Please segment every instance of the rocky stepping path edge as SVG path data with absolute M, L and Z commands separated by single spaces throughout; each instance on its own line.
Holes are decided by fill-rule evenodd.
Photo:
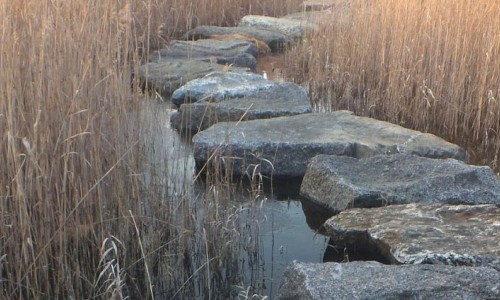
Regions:
M 337 251 L 346 253 L 363 252 L 368 259 L 381 262 L 350 262 L 347 255 L 343 263 L 308 264 L 295 261 L 289 266 L 282 280 L 278 299 L 349 299 L 358 298 L 423 299 L 500 299 L 500 182 L 496 174 L 488 167 L 466 165 L 466 152 L 460 147 L 431 134 L 411 130 L 393 124 L 355 115 L 348 111 L 314 113 L 306 89 L 292 82 L 267 80 L 266 74 L 256 74 L 257 56 L 285 51 L 289 46 L 300 42 L 305 33 L 317 29 L 322 21 L 335 22 L 336 8 L 346 10 L 335 1 L 305 1 L 297 13 L 280 18 L 250 15 L 242 18 L 237 27 L 199 26 L 186 33 L 182 38 L 151 54 L 149 62 L 140 67 L 137 75 L 144 89 L 153 91 L 178 109 L 171 116 L 172 127 L 183 135 L 191 136 L 197 168 L 201 171 L 212 164 L 227 165 L 235 177 L 257 173 L 279 179 L 299 179 L 301 197 L 323 208 L 331 217 L 322 226 Z

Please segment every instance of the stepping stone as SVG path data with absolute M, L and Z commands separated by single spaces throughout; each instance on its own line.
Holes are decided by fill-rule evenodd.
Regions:
M 227 64 L 233 64 L 234 66 L 245 67 L 255 70 L 256 64 L 257 49 L 254 43 L 241 40 L 224 40 L 204 39 L 206 40 L 188 41 L 173 41 L 168 48 L 153 52 L 150 59 L 151 62 L 156 62 L 172 60 L 192 60 L 217 63 L 222 65 Z
M 317 29 L 316 25 L 312 23 L 305 21 L 296 20 L 281 18 L 277 18 L 265 16 L 247 15 L 241 19 L 238 26 L 243 27 L 259 28 L 276 31 L 280 32 L 286 35 L 295 41 L 300 40 L 307 31 L 311 31 Z
M 393 264 L 435 264 L 459 266 L 488 266 L 500 271 L 500 208 L 494 205 L 477 205 L 473 206 L 463 205 L 438 205 L 414 204 L 397 205 L 378 208 L 366 209 L 357 208 L 344 211 L 326 221 L 324 227 L 326 234 L 330 236 L 337 249 L 347 249 L 347 252 L 354 249 L 368 249 L 373 253 L 377 253 Z
M 217 64 L 209 63 L 201 61 L 185 60 L 171 60 L 167 61 L 162 61 L 155 63 L 150 63 L 140 66 L 137 75 L 144 90 L 146 88 L 157 91 L 162 97 L 169 98 L 174 91 L 183 85 L 192 80 L 203 77 L 209 73 L 222 70 L 224 66 Z M 251 70 L 247 68 L 234 67 L 231 67 L 232 72 L 251 72 Z
M 401 266 L 385 265 L 375 262 L 327 263 L 318 264 L 293 261 L 287 268 L 281 281 L 279 293 L 276 299 L 301 299 L 305 300 L 342 299 L 390 299 L 394 300 L 425 299 L 500 299 L 500 273 L 490 268 L 474 268 L 428 265 L 405 265 Z
M 288 36 L 278 31 L 262 29 L 261 28 L 243 27 L 228 27 L 206 26 L 198 26 L 185 34 L 182 38 L 184 40 L 190 40 L 207 39 L 215 36 L 226 35 L 240 35 L 254 38 L 267 44 L 270 49 L 274 52 L 282 51 L 293 42 Z
M 465 160 L 465 151 L 461 148 L 433 135 L 407 129 L 393 124 L 364 117 L 358 117 L 347 111 L 339 111 L 331 113 L 315 113 L 261 120 L 255 120 L 238 123 L 230 122 L 218 123 L 193 137 L 194 149 L 194 157 L 199 167 L 204 165 L 209 157 L 213 156 L 211 163 L 231 163 L 234 176 L 243 175 L 251 169 L 255 169 L 263 175 L 273 175 L 277 177 L 303 177 L 309 160 L 319 154 L 339 155 L 360 158 L 384 154 L 402 153 L 437 158 L 453 158 L 461 160 Z
M 319 11 L 326 10 L 334 8 L 344 1 L 338 0 L 310 0 L 308 1 L 304 1 L 301 5 L 301 10 L 308 12 L 313 11 Z
M 310 200 L 327 208 L 335 213 L 354 207 L 370 208 L 396 204 L 406 204 L 415 202 L 433 204 L 500 204 L 500 181 L 491 168 L 484 166 L 472 166 L 453 159 L 442 160 L 403 154 L 384 155 L 361 159 L 343 156 L 321 155 L 315 157 L 310 161 L 301 186 L 301 195 Z
M 318 25 L 324 22 L 331 22 L 332 18 L 336 18 L 336 16 L 330 11 L 306 11 L 302 12 L 294 13 L 281 17 L 281 19 L 293 20 L 297 21 L 306 22 L 313 24 L 318 24 Z
M 319 27 L 329 24 L 333 21 L 337 23 L 340 26 L 345 27 L 350 25 L 351 19 L 350 13 L 346 7 L 338 7 L 332 10 L 314 11 L 305 11 L 294 13 L 281 17 L 281 19 L 285 19 L 304 22 L 310 24 L 314 24 Z
M 248 73 L 247 74 L 227 72 L 228 73 L 214 72 L 200 79 L 191 81 L 173 93 L 172 100 L 176 105 L 180 105 L 179 111 L 171 115 L 172 127 L 182 132 L 193 133 L 205 129 L 218 122 L 262 119 L 306 113 L 310 113 L 312 110 L 307 93 L 303 88 L 293 83 L 287 82 L 282 83 L 265 80 L 261 75 Z M 184 104 L 184 102 L 196 102 Z

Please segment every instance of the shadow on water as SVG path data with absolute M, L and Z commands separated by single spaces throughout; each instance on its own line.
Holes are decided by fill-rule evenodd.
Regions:
M 169 115 L 173 110 L 167 102 L 149 101 L 143 107 L 144 135 L 151 139 L 149 146 L 144 149 L 145 156 L 143 161 L 142 180 L 146 199 L 151 199 L 147 191 L 154 187 L 162 191 L 162 200 L 172 214 L 170 226 L 174 227 L 177 235 L 176 240 L 168 242 L 172 253 L 165 251 L 164 262 L 157 262 L 154 274 L 157 278 L 153 280 L 158 298 L 192 299 L 221 298 L 251 298 L 255 294 L 272 298 L 277 295 L 280 280 L 287 265 L 294 260 L 319 263 L 323 261 L 328 250 L 328 238 L 317 233 L 323 221 L 330 216 L 324 210 L 300 199 L 298 194 L 301 180 L 264 182 L 264 191 L 257 195 L 248 192 L 247 186 L 241 182 L 234 187 L 227 189 L 194 180 L 195 165 L 190 144 L 170 128 Z M 157 208 L 144 202 L 145 215 Z

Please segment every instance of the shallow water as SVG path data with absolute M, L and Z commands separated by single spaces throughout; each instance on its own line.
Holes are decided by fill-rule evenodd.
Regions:
M 296 200 L 282 201 L 271 199 L 265 201 L 252 213 L 251 217 L 260 220 L 259 243 L 259 254 L 261 255 L 259 265 L 250 270 L 246 270 L 246 273 L 254 272 L 254 277 L 253 279 L 243 283 L 249 286 L 253 286 L 259 294 L 268 296 L 272 299 L 277 294 L 281 278 L 288 264 L 295 260 L 319 263 L 323 261 L 323 257 L 328 243 L 328 238 L 317 234 L 307 225 L 306 218 L 302 209 L 301 202 Z M 245 210 L 242 213 L 242 219 L 245 219 Z
M 311 214 L 311 209 L 307 209 L 309 217 L 304 214 L 301 201 L 294 197 L 283 201 L 283 195 L 260 194 L 256 199 L 247 195 L 241 190 L 236 190 L 230 195 L 231 201 L 221 201 L 220 205 L 228 207 L 218 207 L 221 211 L 233 209 L 237 206 L 238 224 L 241 237 L 237 270 L 238 284 L 236 291 L 249 297 L 255 294 L 272 298 L 277 295 L 280 281 L 286 266 L 294 260 L 305 262 L 322 262 L 329 239 L 316 233 L 307 223 L 318 218 Z M 195 166 L 190 143 L 181 137 L 170 127 L 169 118 L 172 108 L 168 102 L 154 100 L 145 103 L 143 109 L 144 135 L 151 138 L 150 145 L 146 150 L 144 161 L 143 182 L 145 186 L 160 186 L 167 201 L 175 202 L 179 199 L 190 199 L 188 212 L 194 212 L 198 223 L 195 227 L 200 234 L 192 234 L 196 237 L 206 234 L 204 225 L 207 206 L 202 199 L 207 192 L 199 183 L 193 180 L 195 173 Z M 208 279 L 197 274 L 190 279 L 193 283 L 188 295 L 177 294 L 176 298 L 206 298 L 207 291 L 194 281 L 204 282 Z M 177 287 L 158 287 L 160 296 Z M 220 295 L 225 293 L 211 290 L 212 295 Z M 194 238 L 194 243 L 202 243 L 203 239 Z M 209 193 L 217 193 L 216 188 L 209 188 Z M 283 190 L 298 190 L 286 186 Z M 194 266 L 197 254 L 193 254 Z M 168 203 L 173 207 L 179 203 Z M 223 269 L 234 268 L 225 265 Z M 225 285 L 215 284 L 215 288 Z M 229 293 L 234 297 L 236 292 Z

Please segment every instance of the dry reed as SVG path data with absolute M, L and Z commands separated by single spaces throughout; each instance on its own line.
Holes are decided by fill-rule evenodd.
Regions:
M 283 14 L 298 1 L 161 0 L 133 1 L 98 0 L 72 1 L 26 0 L 13 1 L 0 0 L 0 160 L 0 298 L 8 299 L 59 298 L 153 298 L 155 292 L 164 297 L 209 291 L 216 295 L 214 275 L 222 284 L 230 284 L 231 270 L 222 268 L 222 261 L 235 255 L 233 250 L 238 249 L 237 210 L 218 206 L 218 194 L 199 203 L 193 190 L 189 190 L 178 177 L 189 178 L 189 156 L 174 161 L 167 154 L 173 151 L 152 143 L 158 120 L 147 121 L 153 114 L 145 115 L 144 96 L 131 85 L 131 74 L 153 48 L 159 47 L 198 24 L 211 25 L 232 25 L 246 13 Z M 174 151 L 183 151 L 184 146 L 174 141 L 166 141 Z M 198 274 L 210 274 L 210 281 Z M 195 285 L 193 277 L 202 277 Z M 159 166 L 164 157 L 166 166 Z M 209 191 L 223 188 L 214 186 Z M 152 156 L 161 152 L 160 158 Z
M 308 36 L 303 43 L 288 53 L 288 76 L 309 85 L 312 98 L 320 109 L 350 109 L 361 115 L 367 115 L 426 132 L 434 133 L 467 148 L 472 163 L 487 164 L 499 170 L 498 155 L 500 148 L 500 17 L 500 2 L 485 0 L 476 1 L 466 0 L 412 0 L 408 1 L 388 0 L 360 1 L 353 0 L 347 9 L 335 11 L 321 30 Z

